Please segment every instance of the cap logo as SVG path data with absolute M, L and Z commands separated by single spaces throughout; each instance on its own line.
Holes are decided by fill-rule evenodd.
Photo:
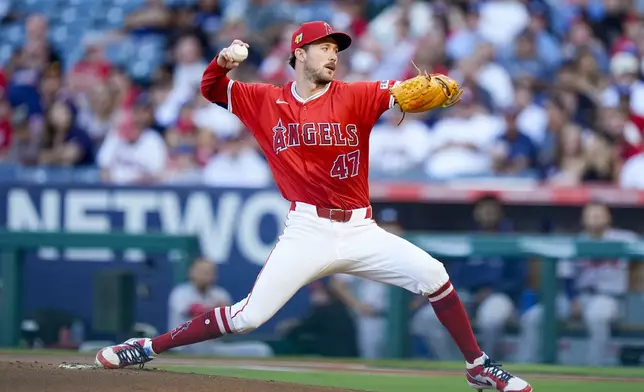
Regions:
M 302 41 L 303 37 L 303 33 L 298 34 L 295 38 L 295 44 L 299 44 Z
M 328 23 L 324 22 L 325 29 L 327 34 L 329 34 L 333 33 L 333 29 L 332 28 Z

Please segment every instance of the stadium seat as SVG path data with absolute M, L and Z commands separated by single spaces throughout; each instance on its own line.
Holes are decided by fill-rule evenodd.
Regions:
M 7 42 L 16 47 L 21 45 L 25 38 L 25 29 L 23 24 L 17 23 L 11 23 L 3 26 L 0 30 L 0 34 L 2 34 L 3 42 Z
M 111 0 L 113 1 L 113 5 L 122 8 L 125 12 L 126 14 L 138 9 L 144 4 L 144 0 Z
M 122 65 L 126 64 L 127 60 L 130 55 L 130 48 L 129 46 L 119 42 L 115 42 L 117 43 L 112 43 L 106 46 L 105 51 L 106 49 L 106 56 L 109 61 L 114 64 L 118 65 Z
M 165 4 L 172 7 L 177 6 L 191 6 L 195 4 L 196 4 L 197 0 L 165 0 Z
M 106 26 L 116 28 L 114 27 L 119 27 L 123 25 L 125 18 L 125 13 L 123 8 L 119 7 L 111 7 L 105 15 L 105 22 Z
M 66 4 L 73 6 L 89 5 L 96 6 L 97 6 L 98 1 L 94 0 L 61 0 L 61 3 Z
M 132 75 L 133 79 L 138 80 L 144 80 L 149 78 L 152 72 L 152 67 L 149 62 L 142 60 L 129 64 L 128 70 Z
M 40 13 L 49 16 L 57 7 L 57 2 L 49 0 L 21 0 L 14 2 L 13 7 L 18 11 L 22 13 Z
M 11 58 L 12 55 L 14 51 L 14 47 L 9 44 L 4 44 L 0 46 L 0 66 L 2 66 L 6 65 Z

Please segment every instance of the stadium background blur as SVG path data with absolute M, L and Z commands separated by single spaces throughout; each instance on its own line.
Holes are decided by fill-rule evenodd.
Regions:
M 235 301 L 245 295 L 280 229 L 282 207 L 264 159 L 242 124 L 223 108 L 208 103 L 200 96 L 199 83 L 207 63 L 236 37 L 250 43 L 250 57 L 229 76 L 242 81 L 282 84 L 294 75 L 287 63 L 291 33 L 299 23 L 320 18 L 355 37 L 353 46 L 341 55 L 336 77 L 347 81 L 405 79 L 418 73 L 411 61 L 424 71 L 446 73 L 460 81 L 466 90 L 461 103 L 452 109 L 407 116 L 399 127 L 400 113 L 396 109 L 385 114 L 372 133 L 370 167 L 377 218 L 408 231 L 476 232 L 589 233 L 588 220 L 582 217 L 582 207 L 596 201 L 611 208 L 612 221 L 605 223 L 636 235 L 644 233 L 644 81 L 644 1 L 596 0 L 501 0 L 479 1 L 341 0 L 0 0 L 0 203 L 0 225 L 12 230 L 62 230 L 94 232 L 190 232 L 200 235 L 206 256 L 220 265 L 217 284 L 230 292 Z M 84 322 L 84 334 L 92 337 L 90 298 L 81 298 L 92 289 L 91 276 L 102 268 L 129 265 L 143 284 L 137 288 L 137 320 L 160 330 L 167 329 L 167 301 L 172 285 L 160 257 L 93 252 L 58 255 L 42 252 L 29 256 L 25 302 L 28 311 L 50 308 L 66 311 Z M 482 285 L 508 295 L 512 302 L 510 318 L 517 322 L 534 304 L 539 279 L 534 262 L 519 261 L 523 267 L 505 277 L 503 270 L 486 282 L 465 283 L 500 260 L 466 260 L 482 269 L 453 268 L 474 298 Z M 319 296 L 300 293 L 264 330 L 273 337 L 294 317 L 302 317 Z M 635 263 L 627 269 L 628 291 L 617 295 L 620 303 L 643 307 L 644 273 Z M 480 207 L 481 198 L 501 207 Z M 242 225 L 238 215 L 253 216 Z M 562 283 L 578 277 L 562 274 Z M 371 312 L 352 309 L 358 317 Z M 642 334 L 629 344 L 641 344 Z M 616 345 L 610 355 L 620 356 Z M 75 281 L 73 288 L 60 282 Z

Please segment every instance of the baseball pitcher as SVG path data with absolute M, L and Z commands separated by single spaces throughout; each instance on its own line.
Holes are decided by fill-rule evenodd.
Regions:
M 220 337 L 225 334 L 248 333 L 267 321 L 304 285 L 327 275 L 344 273 L 398 286 L 429 299 L 438 318 L 449 332 L 466 361 L 466 382 L 476 390 L 490 389 L 507 392 L 528 392 L 533 390 L 527 382 L 509 373 L 482 352 L 473 334 L 468 317 L 442 263 L 411 243 L 380 228 L 373 219 L 369 196 L 368 173 L 369 136 L 373 126 L 383 113 L 396 105 L 404 112 L 418 112 L 456 104 L 462 93 L 460 86 L 448 76 L 421 74 L 407 80 L 345 83 L 334 79 L 339 53 L 350 46 L 352 40 L 347 34 L 335 31 L 324 21 L 303 23 L 292 35 L 290 64 L 295 70 L 295 80 L 282 86 L 234 81 L 226 75 L 244 59 L 246 43 L 237 40 L 221 51 L 204 72 L 201 85 L 202 95 L 211 102 L 224 106 L 241 120 L 253 134 L 264 153 L 283 197 L 291 202 L 284 229 L 248 296 L 236 304 L 211 309 L 166 334 L 150 339 L 131 339 L 121 344 L 104 348 L 97 353 L 96 362 L 106 368 L 142 365 L 169 349 Z

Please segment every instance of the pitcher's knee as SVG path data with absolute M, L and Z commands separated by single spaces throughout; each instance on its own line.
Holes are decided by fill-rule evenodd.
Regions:
M 251 312 L 246 311 L 242 311 L 236 315 L 232 318 L 236 333 L 248 333 L 258 328 L 262 325 L 268 320 L 260 314 L 255 314 Z
M 421 284 L 421 291 L 423 295 L 430 296 L 436 293 L 443 288 L 450 280 L 449 276 L 443 264 L 435 259 L 431 258 L 431 261 L 424 270 L 422 279 L 419 279 Z
M 235 304 L 231 307 L 231 315 L 234 333 L 245 333 L 250 332 L 258 328 L 266 322 L 271 317 L 272 313 L 268 312 L 266 307 L 257 306 L 257 304 L 250 302 L 250 294 L 247 298 Z

